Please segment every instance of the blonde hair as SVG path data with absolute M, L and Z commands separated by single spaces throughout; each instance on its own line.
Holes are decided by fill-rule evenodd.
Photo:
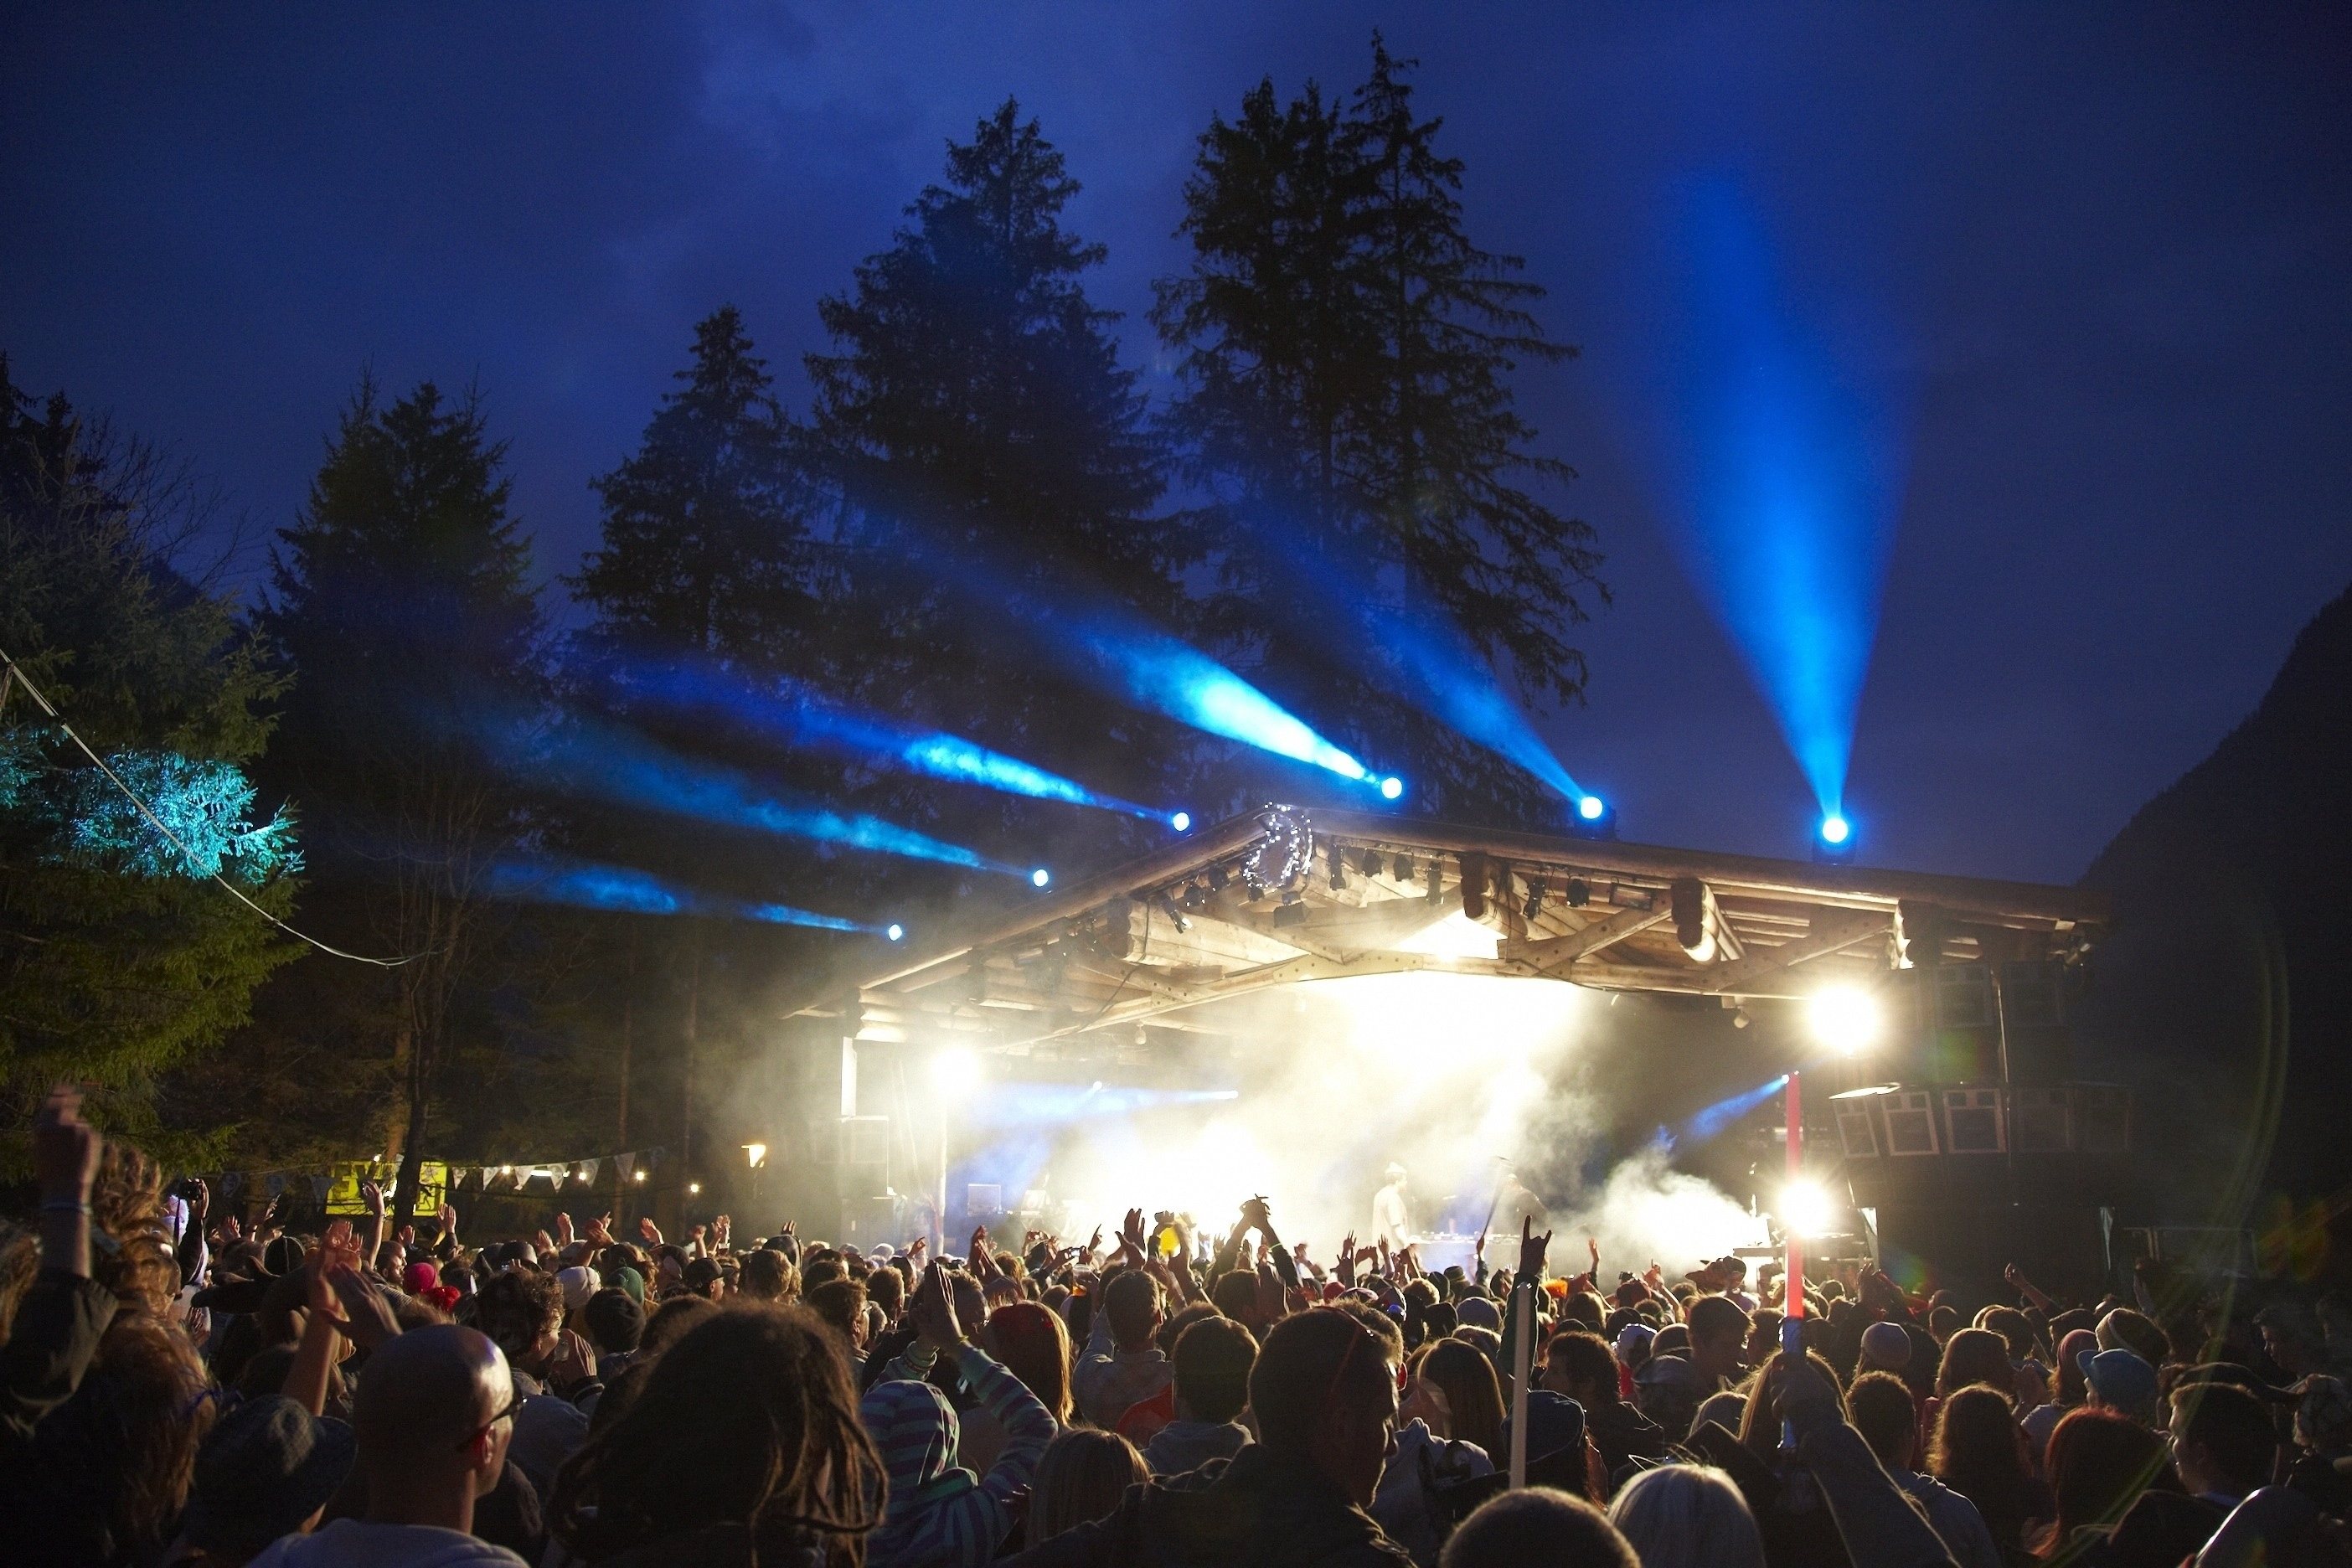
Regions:
M 1608 1509 L 1608 1518 L 1633 1546 L 1644 1568 L 1765 1568 L 1766 1559 L 1759 1528 L 1744 1497 L 1724 1471 L 1712 1467 L 1675 1464 L 1645 1470 L 1628 1480 Z
M 1080 1525 L 1105 1519 L 1118 1507 L 1129 1487 L 1149 1481 L 1149 1471 L 1139 1451 L 1128 1439 L 1113 1432 L 1076 1428 L 1065 1430 L 1053 1438 L 1039 1459 L 1029 1503 L 1024 1546 L 1032 1549 Z

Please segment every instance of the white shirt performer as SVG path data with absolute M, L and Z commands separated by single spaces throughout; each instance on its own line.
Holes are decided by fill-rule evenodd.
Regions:
M 1370 1233 L 1373 1243 L 1384 1243 L 1393 1251 L 1411 1244 L 1406 1206 L 1407 1173 L 1402 1165 L 1391 1163 L 1384 1171 L 1389 1184 L 1378 1191 L 1372 1199 Z

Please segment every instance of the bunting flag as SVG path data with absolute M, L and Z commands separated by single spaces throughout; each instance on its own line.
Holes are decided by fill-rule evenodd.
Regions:
M 324 1174 L 313 1174 L 309 1179 L 314 1203 L 324 1205 L 330 1184 L 330 1177 Z
M 584 1183 L 592 1184 L 595 1182 L 602 1163 L 602 1159 L 589 1159 L 579 1162 L 580 1179 Z
M 628 1180 L 632 1174 L 636 1156 L 632 1152 L 621 1152 L 613 1156 L 620 1178 L 625 1181 Z
M 273 1199 L 282 1194 L 287 1184 L 287 1179 L 284 1174 L 271 1173 L 266 1179 L 266 1188 L 268 1195 Z

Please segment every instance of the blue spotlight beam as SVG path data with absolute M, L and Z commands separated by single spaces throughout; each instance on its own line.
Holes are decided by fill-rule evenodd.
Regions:
M 1695 1113 L 1666 1137 L 1669 1146 L 1710 1141 L 1733 1122 L 1772 1099 L 1788 1084 L 1789 1077 L 1784 1073 L 1753 1088 L 1718 1100 Z
M 1690 186 L 1675 252 L 1685 259 L 1672 384 L 1663 389 L 1681 440 L 1670 465 L 1686 488 L 1676 543 L 1696 586 L 1730 636 L 1814 794 L 1823 818 L 1842 814 L 1855 721 L 1874 640 L 1906 455 L 1908 403 L 1904 377 L 1860 336 L 1839 342 L 1803 318 L 1752 201 L 1732 178 L 1717 176 Z
M 505 860 L 493 865 L 488 882 L 492 898 L 639 914 L 709 916 L 882 936 L 896 942 L 903 935 L 903 927 L 865 922 L 778 903 L 747 902 L 716 898 L 635 868 L 567 860 Z
M 1097 588 L 1067 579 L 1039 586 L 1016 586 L 981 555 L 913 520 L 901 519 L 906 530 L 900 561 L 921 563 L 931 581 L 973 612 L 1003 616 L 1024 634 L 1030 651 L 1071 677 L 1134 707 L 1161 714 L 1204 732 L 1315 766 L 1380 793 L 1385 779 L 1243 678 Z
M 753 731 L 786 744 L 824 751 L 862 762 L 891 764 L 926 776 L 971 784 L 1011 795 L 1117 812 L 1146 820 L 1166 821 L 1171 813 L 1094 790 L 1013 756 L 945 731 L 912 729 L 831 703 L 793 681 L 765 685 L 709 666 L 678 661 L 630 666 L 616 683 L 678 708 L 719 712 Z
M 497 763 L 518 773 L 541 769 L 556 784 L 580 795 L 660 814 L 688 817 L 722 826 L 793 837 L 847 848 L 898 856 L 1011 876 L 1027 876 L 1029 870 L 869 815 L 839 811 L 820 803 L 783 797 L 735 770 L 685 757 L 622 725 L 574 714 L 541 742 L 534 755 L 509 723 L 483 722 L 476 732 Z

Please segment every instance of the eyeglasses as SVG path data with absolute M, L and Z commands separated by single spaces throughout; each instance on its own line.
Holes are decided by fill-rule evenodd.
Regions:
M 520 1390 L 510 1390 L 510 1396 L 507 1405 L 486 1421 L 469 1429 L 466 1436 L 457 1447 L 461 1451 L 469 1447 L 502 1421 L 506 1421 L 514 1416 L 524 1398 Z

